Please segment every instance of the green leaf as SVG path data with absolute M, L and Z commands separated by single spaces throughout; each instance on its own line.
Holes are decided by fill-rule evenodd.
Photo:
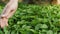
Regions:
M 52 30 L 48 30 L 47 33 L 48 34 L 53 34 L 53 31 Z

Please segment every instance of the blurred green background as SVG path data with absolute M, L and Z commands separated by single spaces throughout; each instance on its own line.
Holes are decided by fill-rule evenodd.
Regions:
M 47 5 L 43 4 L 41 5 L 37 4 L 33 4 L 32 2 L 32 4 L 26 3 L 18 3 L 18 8 L 14 15 L 9 19 L 9 26 L 2 29 L 0 27 L 0 34 L 60 34 L 60 5 L 53 5 L 49 4 Z M 6 4 L 7 3 L 1 2 L 0 5 L 0 15 L 3 9 Z

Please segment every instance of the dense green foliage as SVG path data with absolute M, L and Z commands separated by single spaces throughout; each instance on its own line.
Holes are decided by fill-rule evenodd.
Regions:
M 9 26 L 3 29 L 4 30 L 0 29 L 0 34 L 5 34 L 3 33 L 8 34 L 60 34 L 60 6 L 52 5 L 54 6 L 48 5 L 49 6 L 39 5 L 41 6 L 37 5 L 31 5 L 23 4 L 19 4 L 19 6 L 15 14 L 14 13 L 14 17 L 13 15 L 9 20 Z M 2 10 L 4 6 L 1 5 L 0 7 L 0 11 L 2 11 Z M 1 13 L 2 12 L 0 12 L 0 13 Z

